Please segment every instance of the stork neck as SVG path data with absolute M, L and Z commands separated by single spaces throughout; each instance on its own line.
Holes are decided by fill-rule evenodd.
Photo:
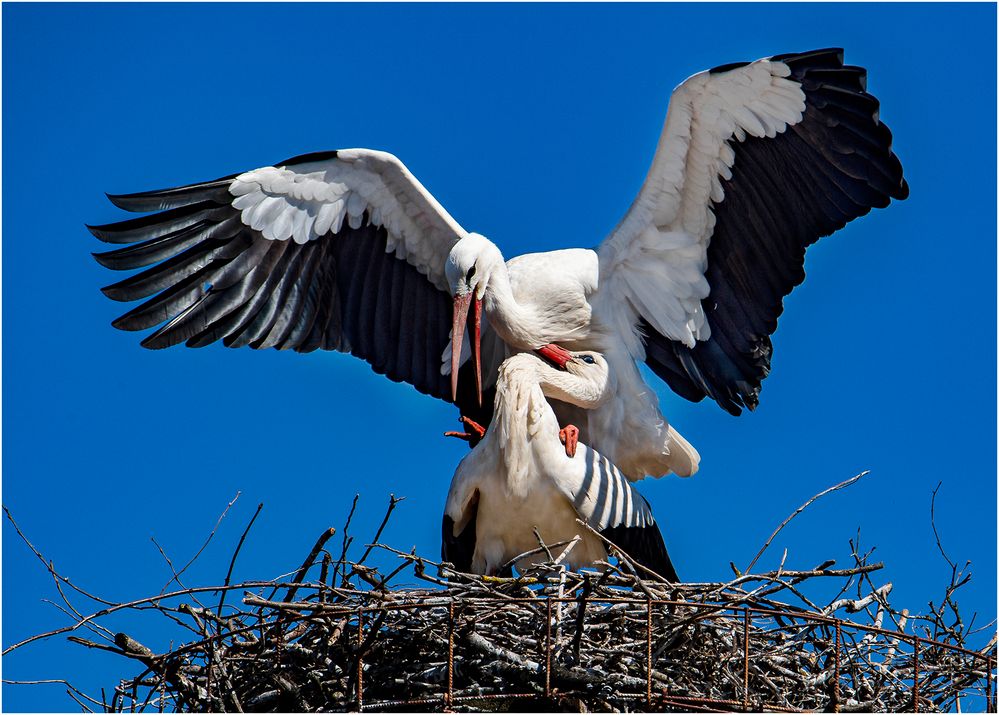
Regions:
M 529 305 L 522 304 L 515 298 L 509 272 L 504 261 L 495 268 L 483 295 L 483 306 L 490 323 L 500 337 L 508 344 L 517 349 L 530 350 L 541 346 L 546 342 L 541 337 L 541 332 L 536 313 Z
M 496 384 L 496 395 L 493 419 L 494 423 L 502 426 L 502 432 L 517 431 L 528 428 L 528 422 L 536 421 L 539 416 L 533 406 L 546 402 L 539 371 L 542 364 L 540 359 L 530 353 L 518 353 L 505 361 L 500 367 Z M 524 445 L 529 440 L 523 439 Z
M 496 385 L 496 398 L 492 423 L 486 437 L 497 451 L 505 468 L 506 488 L 510 493 L 523 495 L 529 488 L 531 467 L 537 439 L 557 440 L 558 424 L 554 414 L 544 397 L 537 370 L 540 360 L 530 353 L 520 353 L 506 360 L 500 367 Z
M 539 384 L 545 397 L 559 400 L 586 409 L 592 409 L 600 406 L 605 400 L 608 395 L 607 385 L 596 383 L 565 371 L 557 370 L 549 365 L 540 362 L 537 369 Z

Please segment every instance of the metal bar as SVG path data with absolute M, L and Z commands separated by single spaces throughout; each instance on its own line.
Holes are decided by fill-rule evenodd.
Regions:
M 363 609 L 357 609 L 358 628 L 357 643 L 358 650 L 357 657 L 356 689 L 357 711 L 360 712 L 363 710 L 363 656 L 361 650 L 363 643 Z
M 834 712 L 840 712 L 840 662 L 841 632 L 841 625 L 837 621 L 835 631 L 834 671 L 833 704 L 833 708 Z
M 545 698 L 551 698 L 551 687 L 550 678 L 552 649 L 551 634 L 552 610 L 552 598 L 548 595 L 547 602 L 545 660 Z
M 662 700 L 663 704 L 676 705 L 687 705 L 686 709 L 697 709 L 713 712 L 719 712 L 719 707 L 723 706 L 727 709 L 738 709 L 743 704 L 739 701 L 688 696 L 664 696 Z M 432 705 L 440 701 L 437 697 L 400 700 L 375 701 L 364 705 L 364 710 L 376 710 L 397 707 L 424 705 Z M 454 702 L 464 702 L 532 698 L 537 698 L 537 693 L 491 693 L 478 695 L 458 696 L 454 698 Z M 771 711 L 792 713 L 809 712 L 780 705 L 764 703 L 760 705 L 760 711 Z M 623 699 L 635 699 L 645 697 L 641 694 L 621 693 L 616 696 Z M 704 706 L 719 706 L 713 708 Z M 695 708 L 695 704 L 702 705 Z
M 919 702 L 918 698 L 919 694 L 919 670 L 920 644 L 918 639 L 914 642 L 913 661 L 913 670 L 914 668 L 913 680 L 912 712 L 919 712 Z
M 685 705 L 689 708 L 691 704 L 702 704 L 700 709 L 713 712 L 719 712 L 721 707 L 728 709 L 736 709 L 741 707 L 742 703 L 738 701 L 688 696 L 664 696 L 661 704 Z M 792 713 L 811 712 L 775 704 L 761 703 L 758 708 L 760 712 L 767 712 L 771 711 Z M 705 705 L 714 705 L 718 707 L 713 708 L 703 707 Z
M 646 704 L 651 707 L 652 697 L 652 603 L 650 598 L 646 605 L 646 671 L 647 675 L 646 690 Z
M 468 696 L 462 696 L 454 698 L 456 702 L 465 702 L 479 700 L 497 700 L 504 699 L 527 698 L 537 698 L 537 693 L 517 693 L 513 694 L 501 693 L 496 693 L 492 694 L 487 694 Z
M 409 707 L 419 705 L 433 705 L 440 702 L 439 697 L 431 697 L 400 700 L 375 701 L 364 705 L 364 710 L 379 710 L 396 707 Z M 536 698 L 538 693 L 493 693 L 468 696 L 458 696 L 454 697 L 454 702 L 466 702 L 478 700 L 497 700 L 531 698 Z
M 453 696 L 454 645 L 454 605 L 453 601 L 449 604 L 448 611 L 448 646 L 447 669 L 447 692 L 445 696 L 445 709 L 450 712 Z
M 750 610 L 744 607 L 744 626 L 743 630 L 744 650 L 744 674 L 743 683 L 744 687 L 743 702 L 743 710 L 748 712 L 750 710 L 749 695 L 749 638 Z

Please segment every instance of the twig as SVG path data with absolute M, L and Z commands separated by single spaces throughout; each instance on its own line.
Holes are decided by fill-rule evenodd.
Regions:
M 231 558 L 224 583 L 225 588 L 229 586 L 234 565 L 247 535 L 254 522 L 262 509 L 264 503 L 260 502 L 257 507 L 256 510 L 248 523 L 241 536 Z M 221 614 L 227 590 L 222 590 L 216 612 L 217 617 L 221 618 Z
M 842 489 L 851 485 L 863 477 L 870 473 L 868 469 L 845 481 L 831 487 L 815 495 L 799 507 L 778 526 L 746 568 L 742 570 L 743 575 L 749 572 L 782 529 L 799 514 L 810 505 L 823 496 L 832 492 Z
M 513 703 L 476 698 L 505 695 L 540 698 L 548 691 L 558 699 L 537 704 L 607 711 L 730 709 L 732 703 L 779 711 L 899 711 L 918 703 L 921 710 L 954 710 L 960 698 L 983 697 L 995 656 L 995 639 L 978 651 L 967 645 L 968 630 L 961 622 L 954 593 L 967 579 L 955 569 L 939 608 L 913 618 L 889 605 L 890 583 L 875 588 L 869 574 L 883 567 L 851 541 L 853 567 L 836 569 L 832 559 L 804 571 L 788 568 L 786 550 L 776 571 L 742 574 L 727 583 L 670 583 L 643 579 L 644 569 L 609 540 L 602 540 L 618 561 L 596 563 L 602 574 L 568 572 L 563 565 L 582 536 L 559 545 L 533 551 L 542 556 L 518 579 L 461 574 L 432 560 L 371 540 L 359 561 L 333 559 L 324 549 L 330 529 L 287 579 L 232 584 L 233 558 L 224 586 L 186 589 L 105 609 L 88 617 L 63 609 L 76 623 L 64 631 L 99 625 L 98 619 L 124 608 L 159 613 L 198 633 L 197 638 L 157 654 L 120 632 L 112 646 L 71 635 L 73 643 L 131 658 L 146 668 L 116 687 L 111 701 L 77 698 L 83 708 L 114 710 L 262 710 L 343 711 L 358 703 L 362 680 L 365 709 L 455 710 L 504 709 Z M 196 593 L 242 588 L 244 599 L 216 612 L 187 604 Z M 361 562 L 377 547 L 397 555 L 401 563 L 387 573 Z M 389 580 L 411 564 L 417 587 L 386 589 Z M 325 554 L 318 582 L 306 580 L 320 552 Z M 913 650 L 913 634 L 940 635 L 940 641 L 920 640 L 918 656 Z M 912 625 L 908 633 L 882 628 L 890 620 Z M 337 574 L 359 576 L 354 582 L 328 580 Z M 800 600 L 800 605 L 773 598 L 776 593 Z M 831 602 L 815 598 L 838 590 Z M 261 598 L 269 591 L 285 598 Z
M 45 567 L 52 577 L 61 581 L 80 594 L 98 603 L 110 606 L 116 605 L 116 603 L 94 595 L 71 583 L 68 578 L 59 574 L 55 571 L 53 566 L 34 546 L 23 533 L 14 519 L 10 511 L 4 504 L 2 507 L 4 513 L 21 539 L 28 547 Z
M 187 563 L 178 571 L 174 575 L 164 586 L 161 590 L 161 593 L 165 592 L 172 582 L 176 581 L 180 585 L 179 577 L 196 561 L 212 540 L 217 530 L 231 507 L 234 505 L 241 495 L 241 491 L 237 491 L 236 495 L 229 502 L 218 518 L 215 525 L 202 545 Z
M 930 521 L 932 530 L 935 537 L 936 543 L 939 551 L 952 570 L 957 570 L 954 562 L 948 557 L 943 548 L 940 537 L 935 524 L 935 499 L 938 491 L 942 485 L 941 480 L 934 489 L 931 495 L 930 516 Z
M 406 497 L 395 497 L 394 494 L 390 494 L 390 500 L 389 505 L 381 523 L 377 530 L 373 540 L 368 546 L 357 563 L 360 564 L 364 563 L 374 547 L 374 544 L 378 543 L 380 537 L 392 514 L 397 504 L 404 500 Z
M 338 569 L 344 566 L 347 562 L 347 553 L 352 539 L 348 539 L 348 532 L 359 498 L 359 494 L 355 494 L 353 498 L 352 504 L 344 525 L 342 540 L 342 551 L 340 557 L 337 562 L 336 568 Z M 335 584 L 337 581 L 337 572 L 335 569 L 332 580 Z
M 308 571 L 314 563 L 316 558 L 327 542 L 336 532 L 336 528 L 330 527 L 320 535 L 309 554 L 304 561 L 292 581 L 295 585 L 301 583 Z M 297 586 L 293 586 L 288 589 L 284 599 L 286 601 L 291 601 L 297 591 Z

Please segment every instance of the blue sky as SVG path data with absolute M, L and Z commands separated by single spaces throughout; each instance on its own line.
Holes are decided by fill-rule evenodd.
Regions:
M 160 188 L 246 170 L 304 152 L 357 145 L 396 153 L 464 226 L 494 239 L 506 254 L 597 244 L 630 205 L 651 160 L 672 88 L 692 73 L 718 64 L 826 46 L 845 46 L 847 62 L 866 66 L 911 188 L 911 199 L 865 217 L 809 249 L 806 282 L 789 298 L 775 338 L 773 367 L 756 413 L 733 419 L 712 403 L 689 404 L 656 382 L 665 413 L 702 453 L 701 472 L 694 478 L 642 482 L 679 571 L 690 580 L 725 579 L 730 561 L 745 566 L 776 525 L 808 497 L 867 468 L 865 480 L 816 504 L 784 530 L 761 564 L 773 567 L 786 546 L 789 566 L 810 567 L 832 557 L 845 564 L 856 529 L 887 566 L 875 579 L 894 582 L 893 603 L 917 612 L 940 595 L 949 570 L 936 550 L 929 521 L 929 494 L 941 479 L 936 523 L 950 557 L 974 562 L 962 603 L 988 620 L 996 613 L 996 11 L 994 5 L 744 5 L 377 6 L 325 5 L 3 5 L 3 499 L 34 543 L 75 583 L 120 601 L 157 593 L 170 575 L 150 536 L 178 563 L 193 555 L 237 490 L 243 493 L 187 581 L 221 583 L 233 547 L 259 501 L 265 504 L 237 564 L 235 578 L 272 577 L 296 567 L 324 527 L 341 524 L 355 492 L 363 494 L 355 534 L 373 534 L 390 492 L 405 496 L 384 540 L 436 556 L 444 494 L 465 445 L 440 436 L 455 425 L 454 409 L 380 377 L 350 356 L 180 348 L 151 353 L 109 323 L 123 311 L 97 290 L 120 277 L 92 262 L 88 252 L 103 249 L 82 225 L 125 219 L 102 195 Z M 3 523 L 3 645 L 66 623 L 66 617 L 41 599 L 57 597 L 46 572 Z M 4 678 L 68 678 L 92 693 L 135 671 L 129 663 L 55 638 L 4 658 Z M 57 685 L 3 688 L 6 710 L 73 708 Z M 150 619 L 112 622 L 159 652 L 172 635 Z

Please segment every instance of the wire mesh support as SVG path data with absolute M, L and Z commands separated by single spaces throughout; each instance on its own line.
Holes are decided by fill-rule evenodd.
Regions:
M 646 674 L 642 683 L 640 660 L 631 665 L 633 677 L 615 693 L 621 710 L 664 709 L 797 712 L 791 699 L 779 694 L 773 703 L 768 685 L 767 652 L 785 640 L 774 633 L 796 633 L 803 629 L 811 636 L 810 665 L 822 664 L 823 676 L 815 678 L 809 706 L 838 713 L 856 704 L 848 698 L 859 676 L 892 668 L 897 689 L 881 702 L 902 709 L 908 699 L 910 712 L 921 712 L 924 699 L 930 712 L 945 706 L 959 711 L 972 703 L 983 712 L 996 713 L 999 691 L 994 652 L 980 652 L 916 636 L 814 614 L 732 605 L 683 603 L 696 614 L 696 623 L 717 624 L 725 666 L 717 672 L 724 680 L 726 699 L 684 695 L 684 685 L 670 685 L 674 670 L 672 655 L 662 651 L 673 642 L 674 619 L 687 618 L 676 602 L 653 598 L 580 598 L 546 595 L 543 608 L 538 595 L 480 601 L 516 610 L 526 638 L 516 642 L 521 671 L 529 682 L 529 692 L 482 692 L 466 671 L 478 662 L 479 655 L 465 655 L 462 677 L 456 679 L 456 616 L 462 615 L 465 630 L 476 620 L 478 603 L 470 608 L 463 601 L 434 594 L 424 602 L 390 603 L 367 607 L 350 604 L 327 608 L 323 614 L 335 616 L 337 651 L 342 659 L 336 684 L 339 709 L 362 712 L 387 708 L 412 708 L 452 712 L 485 703 L 519 699 L 537 703 L 542 690 L 540 668 L 544 668 L 544 696 L 550 702 L 558 698 L 585 698 L 592 690 L 573 682 L 570 668 L 552 676 L 556 650 L 568 645 L 578 664 L 586 611 L 591 604 L 625 604 L 628 649 L 637 659 L 644 645 Z M 420 644 L 432 677 L 418 697 L 412 697 L 381 674 L 392 671 L 392 649 L 383 648 L 384 638 L 392 636 L 389 626 L 382 628 L 387 612 L 425 612 L 437 645 Z M 266 628 L 259 626 L 259 642 L 274 655 L 279 670 L 295 661 L 294 639 L 282 625 L 294 618 L 309 618 L 287 608 Z M 207 698 L 202 688 L 203 713 L 229 708 L 228 693 L 222 691 L 230 674 L 221 669 L 204 675 L 213 695 Z M 878 633 L 891 650 L 884 663 L 861 662 L 856 633 Z M 960 654 L 965 662 L 947 687 L 940 687 L 942 654 Z M 563 631 L 564 603 L 576 605 L 576 636 Z M 497 648 L 503 648 L 505 621 L 501 618 L 492 625 Z M 119 685 L 121 696 L 138 702 L 136 682 Z M 439 672 L 443 630 L 448 634 L 445 679 Z M 742 694 L 738 694 L 738 631 L 742 631 Z M 163 691 L 170 685 L 161 676 L 158 680 L 160 709 L 168 702 Z M 463 654 L 467 645 L 489 656 L 479 640 L 467 644 L 463 638 Z M 203 652 L 212 664 L 214 640 L 209 639 Z M 315 603 L 290 604 L 308 613 L 315 610 Z M 750 682 L 750 655 L 755 662 L 756 681 Z M 652 649 L 656 626 L 660 629 L 658 652 Z M 174 694 L 175 704 L 183 704 L 188 697 L 182 692 Z M 543 633 L 538 629 L 537 616 L 547 617 Z M 394 628 L 409 628 L 407 620 L 396 621 Z M 365 664 L 373 679 L 371 684 L 365 683 Z M 244 632 L 257 633 L 257 625 L 248 625 Z M 366 613 L 372 613 L 372 627 L 367 628 Z M 145 704 L 156 704 L 152 690 Z M 661 608 L 659 622 L 654 619 L 654 608 Z M 350 621 L 355 619 L 356 635 L 350 632 Z M 355 687 L 355 698 L 350 698 L 349 687 Z M 757 644 L 750 642 L 755 627 Z M 644 644 L 641 634 L 644 609 Z M 355 681 L 348 671 L 355 666 Z M 720 613 L 723 620 L 710 620 Z M 923 650 L 928 664 L 923 668 Z M 393 695 L 404 699 L 384 699 Z
M 453 703 L 454 669 L 454 602 L 450 601 L 448 608 L 448 645 L 447 668 L 447 690 L 444 701 L 446 711 L 450 711 Z
M 545 698 L 551 698 L 551 682 L 550 677 L 552 649 L 552 605 L 551 596 L 548 596 L 546 603 L 547 608 L 545 648 Z
M 834 673 L 833 696 L 833 712 L 840 712 L 840 659 L 841 637 L 841 624 L 837 621 L 835 627 Z
M 748 608 L 743 608 L 743 629 L 744 663 L 743 684 L 744 688 L 743 697 L 743 710 L 747 712 L 750 710 L 749 685 L 749 636 L 750 612 Z
M 358 608 L 357 615 L 358 622 L 357 645 L 358 650 L 357 657 L 356 690 L 357 712 L 362 712 L 363 708 L 363 656 L 362 652 L 363 640 L 363 610 Z
M 650 598 L 646 603 L 646 700 L 647 705 L 651 706 L 652 698 L 652 668 L 653 664 L 652 659 L 652 602 Z

